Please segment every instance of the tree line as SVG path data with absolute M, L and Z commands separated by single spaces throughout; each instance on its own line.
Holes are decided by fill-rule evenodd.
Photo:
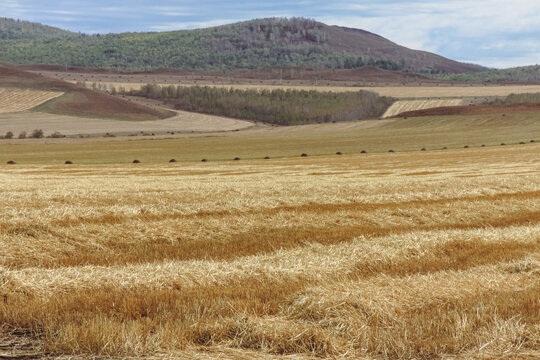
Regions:
M 176 109 L 195 112 L 263 122 L 280 125 L 294 125 L 316 123 L 346 121 L 379 118 L 394 101 L 391 97 L 384 97 L 370 91 L 333 92 L 281 89 L 270 90 L 221 88 L 204 86 L 162 86 L 147 84 L 139 90 L 124 91 L 125 94 L 163 100 L 174 105 Z

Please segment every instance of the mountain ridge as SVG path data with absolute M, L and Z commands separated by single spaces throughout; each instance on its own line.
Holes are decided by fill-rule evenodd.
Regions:
M 0 61 L 22 65 L 45 64 L 101 68 L 127 71 L 163 68 L 205 70 L 228 70 L 291 66 L 330 68 L 354 68 L 368 65 L 389 70 L 397 70 L 415 72 L 433 72 L 437 73 L 474 72 L 486 69 L 477 65 L 460 63 L 429 52 L 408 49 L 381 36 L 365 30 L 327 25 L 310 19 L 298 18 L 272 18 L 251 20 L 204 29 L 95 35 L 81 34 L 27 22 L 15 22 L 20 31 L 11 32 L 11 37 L 6 34 L 7 22 L 13 27 L 14 21 L 0 17 L 0 47 Z M 44 36 L 32 35 L 32 28 L 35 33 L 42 32 Z

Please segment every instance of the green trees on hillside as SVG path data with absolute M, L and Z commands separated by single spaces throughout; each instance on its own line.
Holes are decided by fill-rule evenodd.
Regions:
M 325 68 L 353 68 L 369 65 L 385 69 L 396 70 L 403 68 L 403 62 L 348 53 L 331 49 L 328 44 L 329 36 L 323 25 L 313 20 L 301 18 L 284 19 L 275 18 L 250 21 L 212 28 L 184 31 L 145 33 L 130 33 L 99 35 L 90 36 L 68 32 L 55 32 L 48 27 L 38 28 L 31 31 L 29 25 L 20 31 L 18 36 L 11 36 L 11 31 L 15 31 L 16 25 L 0 28 L 0 37 L 5 36 L 5 40 L 0 42 L 0 61 L 19 64 L 29 64 L 42 63 L 66 66 L 95 67 L 123 71 L 142 70 L 158 68 L 174 68 L 208 70 L 227 70 L 247 68 L 286 67 L 295 66 Z M 36 36 L 22 36 L 33 31 Z
M 379 96 L 378 94 L 366 91 L 348 92 L 341 93 L 297 90 L 289 90 L 277 89 L 272 91 L 251 89 L 247 90 L 192 86 L 191 87 L 173 86 L 162 87 L 155 85 L 146 85 L 139 91 L 131 91 L 130 94 L 169 101 L 182 110 L 244 119 L 261 121 L 273 124 L 286 125 L 293 125 L 323 122 L 346 121 L 373 118 L 379 118 L 392 103 L 394 99 Z

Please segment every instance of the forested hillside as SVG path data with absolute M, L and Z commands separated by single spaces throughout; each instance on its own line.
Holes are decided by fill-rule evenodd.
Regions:
M 462 82 L 481 83 L 491 83 L 489 82 L 498 83 L 507 82 L 511 83 L 530 82 L 540 82 L 540 65 L 534 65 L 532 66 L 518 67 L 499 70 L 492 70 L 473 73 L 451 74 L 441 74 L 427 75 L 433 78 Z
M 292 66 L 327 68 L 353 68 L 369 65 L 385 69 L 414 71 L 451 72 L 478 71 L 481 67 L 456 62 L 430 53 L 407 49 L 377 35 L 361 30 L 329 26 L 309 19 L 297 18 L 288 19 L 272 18 L 244 22 L 211 28 L 203 29 L 166 32 L 90 35 L 62 32 L 62 38 L 51 38 L 38 26 L 39 35 L 15 38 L 5 35 L 6 40 L 0 41 L 0 61 L 18 64 L 44 64 L 101 68 L 120 70 L 142 70 L 160 68 L 223 70 Z M 5 30 L 0 35 L 4 36 Z
M 57 28 L 27 21 L 24 21 L 0 17 L 0 40 L 26 40 L 30 39 L 43 40 L 57 39 L 62 37 L 76 35 L 74 33 Z

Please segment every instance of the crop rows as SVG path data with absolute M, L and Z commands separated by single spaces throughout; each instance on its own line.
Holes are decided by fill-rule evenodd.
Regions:
M 37 90 L 0 88 L 0 113 L 9 113 L 29 110 L 37 106 L 62 95 L 62 92 L 44 91 Z
M 434 108 L 440 107 L 459 106 L 463 105 L 463 99 L 450 99 L 448 100 L 408 100 L 398 101 L 392 104 L 388 109 L 383 116 L 383 118 L 387 118 L 392 117 L 404 112 Z

